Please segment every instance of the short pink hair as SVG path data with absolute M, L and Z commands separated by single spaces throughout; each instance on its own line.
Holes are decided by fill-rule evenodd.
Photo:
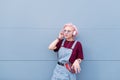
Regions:
M 66 24 L 65 24 L 63 28 L 67 27 L 65 26 L 70 26 L 74 28 L 74 31 L 76 31 L 75 34 L 76 37 L 78 35 L 78 31 L 77 27 L 73 24 L 72 23 L 68 23 Z

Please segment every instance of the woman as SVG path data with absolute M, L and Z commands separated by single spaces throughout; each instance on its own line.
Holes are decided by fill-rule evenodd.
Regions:
M 52 79 L 50 80 L 76 80 L 76 74 L 80 72 L 81 68 L 80 69 L 80 64 L 83 58 L 83 54 L 82 47 L 81 43 L 79 41 L 75 40 L 76 35 L 77 37 L 78 31 L 76 27 L 76 26 L 71 23 L 67 23 L 69 24 L 65 24 L 61 32 L 60 32 L 58 37 L 49 45 L 49 49 L 51 50 L 55 50 L 53 51 L 58 52 L 58 61 L 53 73 Z

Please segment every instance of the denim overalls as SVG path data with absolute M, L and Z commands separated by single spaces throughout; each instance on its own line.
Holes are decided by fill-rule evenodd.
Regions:
M 65 67 L 66 66 L 62 66 L 58 64 L 57 64 L 54 70 L 53 75 L 51 80 L 76 80 L 76 74 L 74 74 L 68 71 Z M 58 52 L 58 62 L 65 63 L 63 64 L 68 63 L 69 63 L 69 59 L 72 53 L 72 51 L 74 48 L 77 42 L 77 41 L 74 42 L 71 48 L 71 49 L 63 47 L 65 41 L 64 39 L 61 45 L 61 47 Z

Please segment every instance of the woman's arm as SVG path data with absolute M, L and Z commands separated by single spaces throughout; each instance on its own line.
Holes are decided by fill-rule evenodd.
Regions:
M 56 46 L 60 39 L 59 38 L 55 39 L 49 46 L 48 49 L 51 50 L 55 50 L 57 47 Z
M 64 36 L 62 30 L 59 34 L 59 37 L 54 40 L 49 46 L 48 49 L 53 50 L 55 50 L 57 47 L 56 46 L 59 41 L 63 39 Z

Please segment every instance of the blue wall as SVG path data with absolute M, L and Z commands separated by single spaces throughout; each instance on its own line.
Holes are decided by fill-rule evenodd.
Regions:
M 0 0 L 0 80 L 50 80 L 51 75 L 56 63 L 56 56 L 53 51 L 48 50 L 48 45 L 57 37 L 60 30 L 65 23 L 70 22 L 74 23 L 79 29 L 79 35 L 76 39 L 80 40 L 83 46 L 84 56 L 85 58 L 81 65 L 82 69 L 81 73 L 78 76 L 78 80 L 120 80 L 120 75 L 119 77 L 120 71 L 120 46 L 120 36 L 119 38 L 120 32 L 120 4 L 119 6 L 120 1 L 118 0 Z

